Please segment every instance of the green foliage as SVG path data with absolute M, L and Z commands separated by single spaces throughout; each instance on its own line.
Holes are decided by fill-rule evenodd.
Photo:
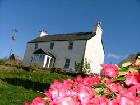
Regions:
M 61 68 L 48 68 L 48 70 L 52 73 L 64 73 L 64 70 Z
M 4 59 L 0 59 L 0 65 L 2 65 L 6 62 L 5 61 Z
M 127 78 L 123 77 L 119 77 L 114 80 L 118 81 L 123 81 Z
M 34 98 L 39 95 L 40 96 L 44 96 L 43 94 L 30 90 L 24 88 L 20 86 L 15 86 L 2 81 L 1 79 L 0 81 L 0 105 L 23 105 L 25 101 L 30 101 Z
M 6 61 L 5 59 L 4 65 L 9 66 L 11 66 L 21 68 L 22 67 L 21 62 L 17 61 L 18 60 L 13 60 L 7 59 Z
M 30 71 L 38 71 L 40 67 L 38 64 L 32 64 L 30 67 Z
M 119 72 L 127 72 L 129 68 L 128 67 L 124 67 L 120 69 Z
M 62 81 L 68 78 L 74 78 L 69 75 L 65 75 L 61 73 L 60 74 L 55 72 L 51 73 L 50 71 L 41 70 L 32 72 L 30 71 L 26 71 L 22 69 L 18 69 L 15 67 L 0 65 L 0 105 L 23 105 L 25 101 L 29 101 L 29 102 L 36 97 L 41 95 L 42 96 L 44 95 L 41 93 L 39 93 L 44 91 L 44 89 L 48 89 L 51 83 L 52 84 L 55 81 L 53 80 L 58 80 Z
M 105 84 L 94 84 L 95 87 L 105 88 L 106 87 Z
M 106 90 L 105 88 L 95 88 L 94 92 L 98 95 L 104 96 L 103 95 L 105 94 Z
M 88 63 L 86 59 L 84 60 L 85 59 L 81 60 L 81 62 L 80 63 L 76 63 L 75 61 L 75 69 L 76 73 L 81 73 L 86 74 L 90 72 L 90 63 Z
M 138 64 L 140 63 L 140 53 L 136 53 L 138 54 L 132 54 L 130 55 L 119 63 L 118 65 L 121 67 L 128 67 L 130 65 L 135 63 Z

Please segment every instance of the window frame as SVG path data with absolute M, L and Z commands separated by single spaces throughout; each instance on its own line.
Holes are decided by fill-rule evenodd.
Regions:
M 50 50 L 53 50 L 54 46 L 54 42 L 50 42 Z
M 70 60 L 71 62 L 70 58 L 67 58 L 65 61 L 65 63 L 64 68 L 67 69 L 70 67 Z
M 34 49 L 37 50 L 39 45 L 38 43 L 35 43 Z
M 71 50 L 73 49 L 73 41 L 69 41 L 68 49 Z
M 41 54 L 40 53 L 39 60 L 39 61 L 43 62 L 45 57 L 45 55 Z

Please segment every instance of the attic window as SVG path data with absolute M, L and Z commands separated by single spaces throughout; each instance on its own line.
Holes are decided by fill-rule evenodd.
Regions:
M 50 49 L 52 50 L 54 46 L 54 42 L 51 42 L 50 45 Z
M 35 43 L 35 47 L 34 48 L 35 50 L 38 49 L 38 43 Z
M 69 43 L 68 49 L 72 49 L 73 47 L 73 42 L 71 40 Z

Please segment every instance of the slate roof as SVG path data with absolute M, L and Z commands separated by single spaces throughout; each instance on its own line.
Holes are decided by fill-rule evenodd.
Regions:
M 41 48 L 37 50 L 32 54 L 46 54 L 45 50 L 44 52 Z
M 38 37 L 28 42 L 29 43 L 43 42 L 56 41 L 67 41 L 82 40 L 87 40 L 91 38 L 97 34 L 94 32 L 95 33 L 91 32 L 77 32 L 75 33 L 60 34 L 48 35 L 42 37 Z
M 41 54 L 48 55 L 54 58 L 55 58 L 54 55 L 47 51 L 43 51 L 41 48 L 32 53 L 35 54 Z

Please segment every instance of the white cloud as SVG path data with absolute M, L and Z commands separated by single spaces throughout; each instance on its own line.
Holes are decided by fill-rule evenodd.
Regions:
M 123 56 L 112 53 L 108 53 L 110 54 L 107 54 L 107 58 L 119 59 L 123 58 Z

